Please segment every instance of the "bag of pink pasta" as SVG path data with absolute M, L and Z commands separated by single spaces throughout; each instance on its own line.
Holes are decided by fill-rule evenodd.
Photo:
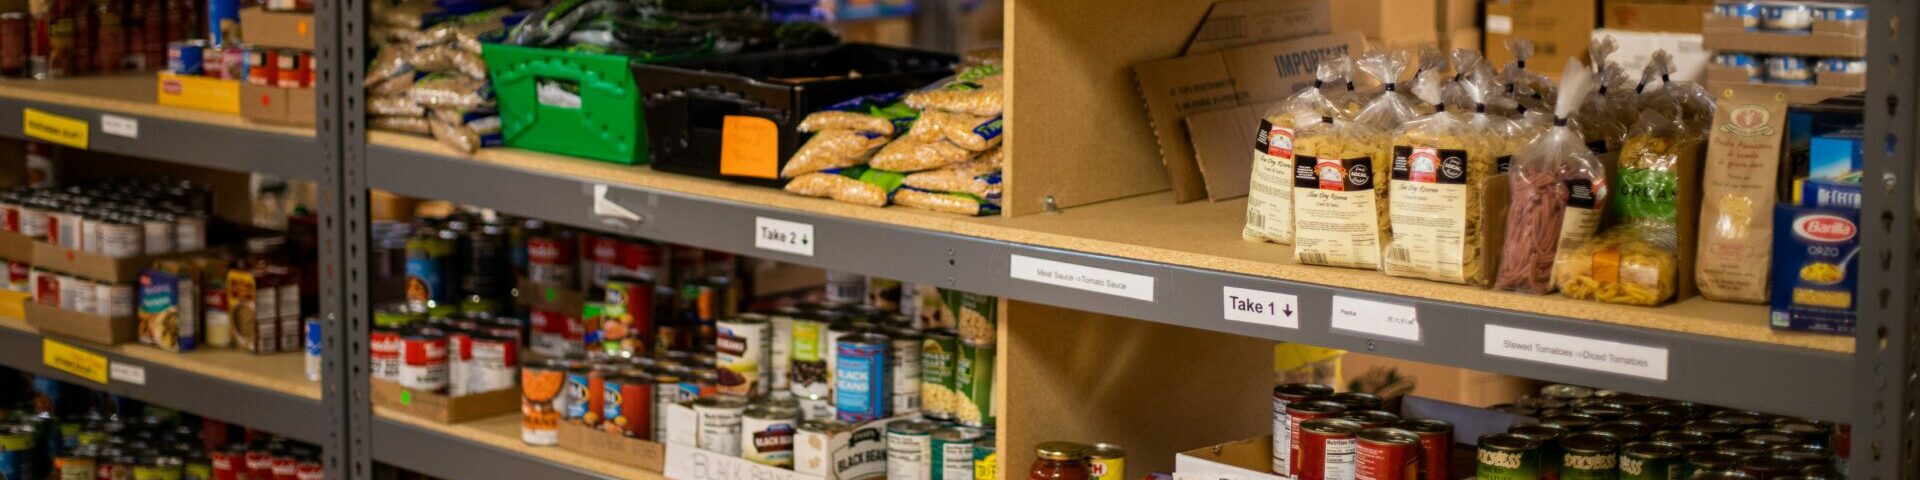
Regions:
M 1510 173 L 1511 201 L 1501 263 L 1495 283 L 1495 288 L 1541 294 L 1553 292 L 1552 271 L 1558 252 L 1577 248 L 1593 236 L 1599 224 L 1608 194 L 1605 167 L 1587 147 L 1581 133 L 1567 125 L 1569 116 L 1576 112 L 1592 85 L 1593 74 L 1576 60 L 1571 60 L 1566 68 L 1558 94 L 1553 127 L 1537 137 L 1515 155 Z

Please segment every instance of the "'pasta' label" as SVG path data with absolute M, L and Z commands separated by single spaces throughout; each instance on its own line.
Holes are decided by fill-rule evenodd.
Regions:
M 1380 210 L 1386 206 L 1374 190 L 1375 182 L 1372 159 L 1368 157 L 1345 159 L 1323 159 L 1305 155 L 1296 155 L 1294 168 L 1295 250 L 1297 259 L 1303 263 L 1354 268 L 1374 269 L 1378 267 L 1382 230 Z
M 1392 180 L 1388 185 L 1392 239 L 1386 250 L 1384 271 L 1390 275 L 1417 277 L 1461 283 L 1465 281 L 1464 260 L 1467 231 L 1468 181 L 1467 154 L 1466 150 L 1403 146 L 1395 146 L 1393 151 Z
M 1286 244 L 1292 243 L 1294 235 L 1293 206 L 1292 202 L 1294 158 L 1292 150 L 1293 132 L 1291 128 L 1278 127 L 1263 119 L 1256 135 L 1251 183 L 1249 189 L 1247 218 L 1242 237 Z

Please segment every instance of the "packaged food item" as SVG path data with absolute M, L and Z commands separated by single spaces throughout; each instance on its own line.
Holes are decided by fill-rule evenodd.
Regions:
M 833 110 L 826 110 L 809 114 L 796 129 L 801 132 L 813 133 L 833 129 L 849 130 L 884 136 L 891 136 L 894 132 L 892 122 L 884 118 L 860 112 Z
M 448 71 L 442 71 L 429 74 L 416 81 L 414 86 L 409 92 L 409 98 L 423 107 L 470 110 L 493 106 L 491 87 L 484 77 L 475 77 L 463 73 Z
M 1588 240 L 1596 230 L 1608 195 L 1605 167 L 1585 145 L 1586 141 L 1567 122 L 1591 88 L 1592 74 L 1577 61 L 1569 62 L 1562 79 L 1553 128 L 1536 138 L 1515 156 L 1509 177 L 1511 197 L 1501 263 L 1495 282 L 1496 288 L 1543 294 L 1553 291 L 1552 268 L 1558 252 L 1575 249 Z
M 430 122 L 424 117 L 418 116 L 378 116 L 370 120 L 370 126 L 375 129 L 422 134 L 431 134 Z
M 1002 178 L 999 170 L 968 176 L 971 172 L 964 169 L 944 168 L 937 170 L 908 174 L 903 178 L 903 186 L 926 191 L 962 193 L 976 197 L 997 199 L 1000 195 Z
M 1671 101 L 1647 104 L 1620 152 L 1620 167 L 1611 206 L 1618 224 L 1576 250 L 1562 252 L 1555 265 L 1555 283 L 1564 295 L 1574 298 L 1635 305 L 1656 305 L 1671 300 L 1677 291 L 1680 258 L 1677 222 L 1682 188 L 1696 188 L 1684 182 L 1681 171 L 1696 168 L 1687 162 L 1696 162 L 1701 139 L 1699 132 L 1689 128 L 1681 118 L 1681 106 Z
M 852 167 L 866 163 L 878 149 L 887 144 L 889 138 L 883 135 L 862 132 L 849 129 L 830 129 L 814 133 L 789 159 L 782 172 L 782 177 L 791 178 L 825 170 Z
M 1806 189 L 1826 194 L 1807 195 L 1797 204 L 1783 204 L 1776 207 L 1775 222 L 1785 227 L 1774 233 L 1774 249 L 1778 252 L 1773 264 L 1771 324 L 1776 329 L 1813 331 L 1846 334 L 1854 331 L 1856 320 L 1854 311 L 1859 267 L 1858 259 L 1859 175 L 1837 179 L 1809 179 Z
M 1423 102 L 1406 92 L 1399 91 L 1398 80 L 1410 65 L 1410 59 L 1404 50 L 1391 49 L 1368 53 L 1355 60 L 1355 68 L 1380 81 L 1382 93 L 1368 101 L 1355 117 L 1355 121 L 1365 123 L 1381 131 L 1390 131 L 1419 115 L 1423 108 Z M 1426 105 L 1425 109 L 1431 109 L 1431 105 Z
M 1786 129 L 1786 100 L 1783 88 L 1763 85 L 1737 85 L 1723 89 L 1709 134 L 1707 157 L 1702 174 L 1702 199 L 1695 271 L 1696 285 L 1703 296 L 1713 300 L 1758 303 L 1767 301 L 1767 275 L 1773 236 L 1773 215 L 1768 214 L 1777 197 L 1776 188 L 1782 135 Z
M 898 189 L 905 175 L 872 168 L 855 166 L 843 169 L 834 169 L 802 175 L 789 182 L 784 189 L 788 192 L 811 197 L 831 198 L 837 201 L 878 207 L 886 205 L 894 190 Z
M 1523 107 L 1528 110 L 1551 114 L 1554 110 L 1552 101 L 1557 98 L 1554 82 L 1537 72 L 1527 70 L 1527 61 L 1535 54 L 1535 46 L 1531 41 L 1518 38 L 1511 38 L 1505 43 L 1515 60 L 1507 65 L 1506 71 L 1513 99 L 1519 107 Z
M 968 69 L 953 77 L 922 90 L 908 94 L 905 100 L 908 105 L 918 110 L 936 110 L 985 117 L 999 117 L 1003 110 L 1003 90 L 1000 66 L 983 65 Z
M 1389 165 L 1387 134 L 1365 122 L 1339 120 L 1323 116 L 1320 122 L 1302 127 L 1296 132 L 1293 201 L 1295 216 L 1295 256 L 1300 263 L 1366 269 L 1378 269 L 1381 243 L 1388 235 L 1388 178 L 1378 175 L 1379 168 Z
M 408 96 L 379 96 L 368 99 L 367 110 L 369 114 L 388 116 L 420 116 L 425 114 L 426 108 Z
M 1000 211 L 997 203 L 986 198 L 967 193 L 931 191 L 908 187 L 896 191 L 892 199 L 893 203 L 904 206 L 947 213 L 974 216 L 984 216 L 997 215 Z
M 1580 100 L 1579 107 L 1570 119 L 1571 124 L 1576 125 L 1590 150 L 1599 156 L 1618 150 L 1627 126 L 1621 122 L 1619 109 L 1614 106 L 1627 91 L 1623 88 L 1626 82 L 1624 72 L 1617 63 L 1606 62 L 1594 73 L 1595 90 Z
M 901 138 L 887 144 L 874 154 L 869 165 L 877 169 L 899 172 L 914 172 L 944 167 L 964 161 L 972 156 L 971 152 L 943 138 L 930 141 L 919 141 L 907 138 Z
M 1334 100 L 1345 96 L 1344 90 L 1335 91 L 1345 80 L 1351 63 L 1344 57 L 1320 62 L 1316 68 L 1316 78 L 1312 87 L 1303 89 L 1276 105 L 1264 114 L 1255 136 L 1253 166 L 1248 197 L 1247 218 L 1242 234 L 1243 238 L 1252 241 L 1269 241 L 1282 244 L 1292 244 L 1294 236 L 1293 193 L 1296 125 L 1306 125 L 1318 122 L 1321 116 L 1340 116 L 1344 110 Z
M 443 45 L 414 49 L 406 59 L 416 70 L 434 72 L 450 71 L 461 73 L 473 78 L 482 79 L 487 78 L 486 65 L 479 52 L 462 49 L 452 45 Z
M 1477 128 L 1460 113 L 1440 111 L 1406 123 L 1392 134 L 1391 180 L 1387 188 L 1392 236 L 1386 248 L 1383 270 L 1388 275 L 1423 278 L 1454 283 L 1468 283 L 1486 278 L 1480 266 L 1480 197 L 1478 183 L 1496 172 L 1490 133 Z M 1438 91 L 1430 88 L 1426 93 L 1437 102 Z
M 813 134 L 782 167 L 781 176 L 787 178 L 834 168 L 842 168 L 865 164 L 877 150 L 888 142 L 896 132 L 903 132 L 917 117 L 918 113 L 900 101 L 901 94 L 891 93 L 858 97 L 832 105 L 803 119 L 797 131 Z
M 944 139 L 962 148 L 972 151 L 982 151 L 999 145 L 1000 137 L 1004 127 L 1002 118 L 998 116 L 987 117 L 958 113 L 950 113 L 937 110 L 925 110 L 915 122 L 908 136 L 918 140 Z
M 1418 65 L 1411 86 L 1414 99 L 1419 100 L 1416 106 L 1418 112 L 1423 115 L 1434 113 L 1444 103 L 1440 94 L 1444 85 L 1451 85 L 1443 73 L 1447 66 L 1447 56 L 1431 44 L 1422 44 L 1418 49 Z

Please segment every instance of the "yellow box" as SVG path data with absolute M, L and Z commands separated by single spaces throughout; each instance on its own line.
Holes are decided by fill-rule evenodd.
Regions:
M 158 104 L 232 114 L 240 114 L 240 81 L 159 73 L 156 82 Z

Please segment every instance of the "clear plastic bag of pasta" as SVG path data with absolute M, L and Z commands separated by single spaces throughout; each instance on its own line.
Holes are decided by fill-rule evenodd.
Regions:
M 985 216 L 998 214 L 1000 210 L 997 200 L 968 193 L 934 191 L 905 187 L 895 192 L 892 200 L 894 204 L 912 208 L 971 216 Z
M 1562 294 L 1571 298 L 1621 304 L 1651 306 L 1663 303 L 1675 296 L 1677 279 L 1677 232 L 1670 223 L 1646 222 L 1621 225 L 1609 229 L 1576 248 L 1559 253 L 1554 266 L 1554 282 Z
M 1418 49 L 1418 64 L 1415 75 L 1411 82 L 1415 99 L 1420 101 L 1415 105 L 1419 113 L 1423 115 L 1434 113 L 1443 102 L 1439 93 L 1451 78 L 1443 74 L 1447 66 L 1448 56 L 1431 44 L 1422 44 Z
M 1001 115 L 1004 108 L 1003 80 L 1000 67 L 992 65 L 984 65 L 970 68 L 952 77 L 906 96 L 906 103 L 918 110 L 936 110 L 985 117 L 996 117 Z
M 833 169 L 800 175 L 787 183 L 785 191 L 803 196 L 829 198 L 839 202 L 878 207 L 885 206 L 893 194 L 900 186 L 904 174 L 857 166 L 843 169 Z
M 998 146 L 1004 129 L 1004 122 L 1000 116 L 985 117 L 961 113 L 954 113 L 937 110 L 923 110 L 903 139 L 924 142 L 943 139 L 961 148 L 971 151 L 984 151 Z
M 1709 92 L 1696 82 L 1677 80 L 1671 77 L 1675 68 L 1672 56 L 1664 50 L 1656 50 L 1643 73 L 1643 77 L 1634 102 L 1637 110 L 1670 104 L 1677 107 L 1680 113 L 1678 118 L 1684 121 L 1690 130 L 1703 131 L 1710 127 L 1713 120 L 1715 103 Z M 1654 88 L 1651 78 L 1656 75 L 1660 85 Z
M 1623 138 L 1628 125 L 1622 122 L 1609 94 L 1609 84 L 1618 86 L 1612 90 L 1617 97 L 1625 85 L 1624 71 L 1616 63 L 1607 63 L 1596 72 L 1594 78 L 1595 90 L 1580 100 L 1579 107 L 1569 121 L 1578 128 L 1589 147 L 1597 154 L 1604 154 L 1617 151 Z
M 1510 171 L 1511 198 L 1501 262 L 1495 281 L 1495 288 L 1541 294 L 1553 292 L 1553 264 L 1559 252 L 1578 248 L 1594 235 L 1607 199 L 1606 168 L 1587 147 L 1580 133 L 1567 125 L 1567 120 L 1591 88 L 1592 74 L 1576 60 L 1570 60 L 1564 74 L 1555 113 L 1555 126 L 1539 136 L 1516 154 Z
M 864 164 L 899 131 L 918 114 L 900 101 L 901 94 L 893 93 L 858 97 L 835 104 L 805 117 L 797 128 L 799 132 L 812 134 L 783 166 L 781 172 L 782 178 L 794 178 L 800 175 L 830 169 L 850 167 Z
M 825 170 L 850 167 L 865 164 L 877 150 L 888 143 L 889 138 L 881 135 L 848 129 L 829 129 L 814 133 L 790 158 L 780 174 L 785 178 L 796 178 L 802 175 Z
M 988 165 L 988 162 L 976 159 L 945 168 L 908 174 L 904 180 L 904 186 L 933 191 L 966 193 L 982 197 L 993 196 L 997 197 L 1001 189 L 1001 177 L 998 165 Z
M 1293 196 L 1295 228 L 1295 256 L 1299 263 L 1373 270 L 1379 269 L 1381 246 L 1389 236 L 1388 199 L 1389 138 L 1386 133 L 1365 123 L 1324 117 L 1318 122 L 1296 130 Z
M 1292 199 L 1295 132 L 1298 125 L 1318 122 L 1321 116 L 1340 116 L 1343 109 L 1328 97 L 1344 95 L 1344 82 L 1351 62 L 1343 56 L 1321 61 L 1316 67 L 1316 78 L 1312 86 L 1301 90 L 1277 104 L 1264 114 L 1256 131 L 1246 217 L 1242 238 L 1252 241 L 1268 241 L 1283 244 L 1293 244 L 1294 228 Z
M 1611 205 L 1612 210 L 1622 222 L 1646 221 L 1672 224 L 1677 221 L 1678 203 L 1681 188 L 1692 188 L 1681 184 L 1679 170 L 1691 151 L 1697 150 L 1702 139 L 1700 133 L 1689 128 L 1683 120 L 1677 104 L 1668 103 L 1663 105 L 1649 105 L 1628 135 L 1619 159 L 1619 178 Z
M 1408 122 L 1392 134 L 1389 193 L 1388 199 L 1392 237 L 1385 249 L 1383 270 L 1387 275 L 1420 278 L 1455 283 L 1482 281 L 1486 276 L 1480 267 L 1480 193 L 1476 183 L 1496 173 L 1489 133 L 1473 126 L 1462 113 L 1441 111 Z M 1424 100 L 1441 104 L 1438 83 L 1420 88 Z M 1450 90 L 1461 88 L 1456 82 L 1448 82 Z
M 1508 64 L 1506 71 L 1512 97 L 1520 107 L 1541 112 L 1552 112 L 1554 108 L 1554 100 L 1558 98 L 1554 82 L 1542 74 L 1527 69 L 1527 62 L 1535 54 L 1535 47 L 1531 41 L 1518 38 L 1510 38 L 1505 44 L 1515 61 Z
M 1354 120 L 1371 126 L 1382 131 L 1390 131 L 1419 116 L 1423 110 L 1430 111 L 1432 106 L 1416 98 L 1408 92 L 1401 91 L 1399 80 L 1411 63 L 1405 50 L 1389 49 L 1367 53 L 1355 60 L 1355 69 L 1368 75 L 1380 82 L 1382 91 L 1367 102 L 1355 116 Z

